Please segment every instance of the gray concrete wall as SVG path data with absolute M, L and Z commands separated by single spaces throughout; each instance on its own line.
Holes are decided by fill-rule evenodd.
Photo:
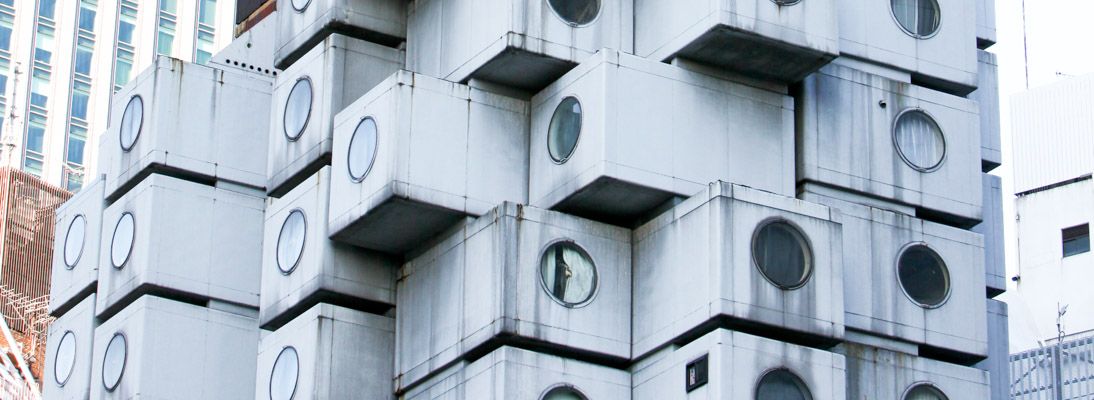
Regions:
M 1005 249 L 1002 182 L 1000 177 L 983 173 L 984 217 L 983 221 L 971 230 L 984 236 L 986 284 L 989 297 L 993 297 L 1007 291 L 1007 281 L 1005 259 Z
M 103 211 L 106 206 L 104 199 L 104 178 L 100 176 L 92 176 L 83 189 L 72 197 L 57 210 L 51 270 L 49 311 L 58 316 L 84 297 L 89 290 L 93 291 L 98 279 L 99 257 L 102 239 Z M 76 218 L 82 218 L 84 227 L 83 235 L 79 237 L 78 228 L 72 227 Z M 66 252 L 75 256 L 73 265 L 66 264 Z
M 332 152 L 333 142 L 334 118 L 337 113 L 402 67 L 405 55 L 403 51 L 367 42 L 338 34 L 331 34 L 277 76 L 268 114 L 270 118 L 268 131 L 269 151 L 266 187 L 269 192 L 278 197 L 296 185 L 296 179 L 305 178 L 314 172 L 315 164 Z M 300 79 L 310 79 L 313 94 L 310 113 L 302 133 L 298 139 L 292 140 L 286 135 L 284 122 L 286 103 L 293 88 Z M 307 9 L 319 8 L 332 0 L 315 0 Z
M 110 156 L 101 158 L 99 171 L 106 175 L 106 196 L 111 199 L 119 197 L 128 186 L 136 183 L 151 166 L 156 165 L 200 175 L 206 178 L 259 188 L 265 185 L 264 175 L 266 136 L 268 130 L 269 100 L 272 87 L 269 79 L 260 75 L 187 63 L 162 56 L 151 67 L 135 77 L 131 83 L 114 95 L 109 126 L 101 140 L 99 153 Z M 119 129 L 127 106 L 133 96 L 140 96 L 143 103 L 143 118 L 138 136 L 130 151 L 124 151 L 119 140 Z M 238 151 L 242 148 L 254 151 Z
M 794 194 L 793 100 L 784 93 L 738 84 L 681 68 L 612 51 L 605 51 L 576 68 L 536 95 L 532 101 L 529 197 L 532 206 L 557 209 L 599 220 L 632 220 L 647 213 L 673 196 L 690 196 L 702 190 L 712 181 L 722 180 L 785 195 Z M 560 165 L 550 157 L 547 148 L 547 137 L 551 118 L 559 103 L 568 96 L 576 96 L 582 107 L 582 128 L 574 154 Z
M 798 181 L 816 182 L 899 202 L 945 215 L 956 223 L 966 225 L 981 220 L 980 140 L 976 102 L 891 79 L 884 76 L 837 64 L 831 64 L 805 81 L 798 117 Z M 925 172 L 914 168 L 904 161 L 895 146 L 893 129 L 897 117 L 905 110 L 923 110 L 939 124 L 945 141 L 945 155 L 936 170 Z
M 455 223 L 460 217 L 482 215 L 503 201 L 527 203 L 527 102 L 426 76 L 400 71 L 348 106 L 335 119 L 329 231 L 336 240 L 371 249 L 398 254 L 411 250 Z M 347 164 L 348 147 L 358 124 L 366 117 L 374 118 L 378 130 L 376 152 L 371 168 L 359 183 L 351 178 Z
M 805 1 L 790 5 L 782 5 L 775 2 L 747 2 L 696 0 L 680 1 L 636 0 L 634 7 L 636 26 L 640 28 L 635 30 L 635 54 L 655 60 L 665 60 L 680 56 L 739 72 L 750 76 L 770 78 L 787 82 L 796 82 L 839 55 L 839 30 L 835 0 Z
M 91 399 L 174 398 L 197 399 L 246 399 L 254 397 L 254 381 L 259 333 L 257 322 L 254 318 L 145 295 L 96 328 L 91 380 Z M 103 383 L 103 360 L 107 345 L 116 333 L 122 333 L 126 340 L 125 366 L 116 390 L 108 391 Z
M 400 261 L 392 257 L 363 250 L 329 240 L 327 232 L 331 172 L 330 167 L 325 167 L 279 199 L 269 198 L 266 205 L 262 261 L 260 308 L 260 321 L 263 327 L 275 320 L 281 321 L 292 317 L 305 302 L 315 299 L 345 296 L 361 302 L 356 304 L 374 303 L 374 308 L 382 304 L 393 308 L 395 301 L 395 278 Z M 295 267 L 283 266 L 291 271 L 288 275 L 278 266 L 277 255 L 282 229 L 288 216 L 297 209 L 303 213 L 306 225 L 302 252 Z
M 981 141 L 981 158 L 983 171 L 987 172 L 1002 164 L 1001 143 L 1001 134 L 998 71 L 997 56 L 993 53 L 980 50 L 978 56 L 979 84 L 977 90 L 969 94 L 969 99 L 976 101 L 979 106 Z
M 493 211 L 456 229 L 430 249 L 405 264 L 398 285 L 396 368 L 397 388 L 407 388 L 445 365 L 456 361 L 490 341 L 512 336 L 550 348 L 577 350 L 625 361 L 631 358 L 631 251 L 629 230 L 561 214 L 506 202 Z M 586 251 L 596 267 L 596 283 L 591 301 L 576 305 L 564 305 L 545 291 L 541 273 L 542 256 L 548 246 L 560 241 L 571 241 Z
M 295 381 L 295 399 L 333 399 L 337 398 L 382 399 L 394 399 L 391 382 L 394 348 L 394 318 L 371 314 L 326 304 L 318 304 L 279 329 L 264 336 L 258 350 L 257 374 L 254 381 L 254 400 L 271 400 L 270 388 L 272 370 L 282 349 L 290 347 L 296 350 L 298 358 L 298 374 Z
M 982 235 L 967 231 L 921 220 L 905 215 L 806 191 L 802 196 L 805 200 L 827 205 L 843 212 L 843 257 L 845 321 L 846 327 L 882 337 L 889 337 L 981 358 L 986 356 L 988 351 L 987 316 L 984 299 L 985 295 L 984 248 Z M 940 306 L 933 308 L 921 307 L 908 296 L 898 280 L 897 273 L 898 260 L 904 249 L 911 244 L 924 244 L 940 256 L 947 268 L 950 288 L 946 299 Z M 869 244 L 869 250 L 864 249 L 864 244 Z
M 845 396 L 846 369 L 844 357 L 838 354 L 722 329 L 717 329 L 686 345 L 665 349 L 636 364 L 632 369 L 633 392 L 631 398 L 635 400 L 670 399 L 749 399 L 755 396 L 758 384 L 767 372 L 778 369 L 787 369 L 800 379 L 815 400 L 830 400 L 859 399 Z M 709 382 L 690 392 L 686 391 L 687 364 L 704 356 L 708 357 Z
M 44 361 L 47 367 L 43 369 L 41 385 L 43 399 L 49 400 L 72 399 L 88 399 L 91 392 L 90 388 L 97 383 L 91 375 L 94 337 L 98 322 L 95 317 L 95 294 L 92 293 L 78 302 L 62 316 L 51 323 L 46 344 L 46 357 Z M 57 362 L 58 349 L 63 337 L 70 331 L 75 345 L 75 349 L 71 364 L 61 364 Z M 67 376 L 63 375 L 69 371 Z
M 505 346 L 498 349 L 473 362 L 463 362 L 409 391 L 402 398 L 409 400 L 455 400 L 466 399 L 487 400 L 540 399 L 551 389 L 561 386 L 570 386 L 589 399 L 625 399 L 630 397 L 631 376 L 628 372 L 559 357 Z
M 839 212 L 792 198 L 718 182 L 634 231 L 634 292 L 643 294 L 633 299 L 633 352 L 637 357 L 669 344 L 679 336 L 716 318 L 727 317 L 740 320 L 744 323 L 764 325 L 764 329 L 793 332 L 797 335 L 814 336 L 829 340 L 841 340 L 843 335 L 843 248 Z M 755 231 L 770 221 L 784 221 L 799 229 L 809 244 L 811 270 L 805 284 L 798 289 L 786 290 L 772 284 L 760 271 L 754 260 L 752 249 Z
M 977 369 L 936 361 L 899 352 L 857 344 L 847 343 L 837 350 L 846 356 L 847 368 L 847 399 L 901 399 L 913 388 L 919 385 L 930 385 L 940 391 L 949 399 L 1004 399 L 1008 398 L 991 396 L 988 373 Z
M 253 307 L 258 307 L 262 241 L 263 199 L 253 196 L 160 175 L 151 175 L 107 208 L 103 215 L 102 238 L 110 238 L 101 242 L 97 313 L 101 317 L 118 306 L 132 293 L 152 287 L 181 292 L 193 297 L 218 300 Z M 124 213 L 132 213 L 135 225 L 133 245 L 127 261 L 118 269 L 111 260 L 111 247 L 117 222 Z
M 285 69 L 291 64 L 298 62 L 301 56 L 332 32 L 351 32 L 355 35 L 393 46 L 398 44 L 407 35 L 407 1 L 399 0 L 379 0 L 365 1 L 343 0 L 311 0 L 303 10 L 296 10 L 291 0 L 278 0 L 276 9 L 281 11 L 274 15 L 277 23 L 274 60 L 279 69 Z

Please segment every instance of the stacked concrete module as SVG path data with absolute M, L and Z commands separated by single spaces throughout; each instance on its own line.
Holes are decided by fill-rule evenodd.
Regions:
M 253 29 L 277 31 L 271 41 L 245 35 L 213 60 L 239 76 L 234 61 L 276 63 L 266 94 L 214 105 L 234 115 L 252 142 L 223 141 L 221 152 L 193 151 L 184 162 L 171 158 L 187 147 L 171 142 L 183 130 L 121 121 L 138 83 L 124 89 L 103 159 L 109 168 L 100 206 L 77 199 L 57 224 L 70 225 L 74 213 L 103 212 L 97 277 L 70 276 L 57 290 L 57 308 L 75 324 L 99 324 L 92 353 L 90 393 L 97 398 L 160 392 L 158 379 L 176 378 L 189 385 L 164 397 L 286 399 L 818 399 L 978 399 L 1005 392 L 1005 306 L 988 298 L 1003 291 L 998 179 L 984 173 L 999 164 L 994 58 L 982 50 L 995 41 L 990 2 L 826 0 L 696 1 L 610 0 L 279 0 L 276 14 Z M 222 359 L 235 369 L 223 377 L 167 375 L 163 357 L 200 369 Z M 153 76 L 205 76 L 205 70 L 162 61 Z M 170 137 L 152 142 L 150 162 L 126 161 L 127 153 L 163 130 Z M 266 163 L 255 178 L 221 166 L 256 157 Z M 133 244 L 114 249 L 115 226 L 131 215 Z M 203 339 L 172 347 L 166 339 L 209 328 Z M 82 302 L 75 298 L 88 279 L 98 279 L 97 296 Z M 116 336 L 127 353 L 119 373 Z M 168 111 L 146 108 L 149 122 Z
M 55 253 L 51 310 L 58 319 L 47 342 L 51 368 L 44 390 L 45 398 L 123 399 L 132 397 L 235 399 L 252 397 L 259 332 L 257 316 L 266 153 L 266 136 L 272 79 L 266 74 L 221 66 L 209 67 L 162 57 L 115 95 L 109 127 L 100 142 L 101 177 L 68 203 L 56 222 L 64 234 L 57 236 L 57 247 L 68 250 Z

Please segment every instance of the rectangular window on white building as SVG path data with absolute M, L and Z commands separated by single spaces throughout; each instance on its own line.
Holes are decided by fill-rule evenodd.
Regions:
M 1067 257 L 1088 252 L 1090 251 L 1089 230 L 1089 224 L 1082 224 L 1082 225 L 1066 228 L 1062 230 L 1062 241 L 1063 257 Z

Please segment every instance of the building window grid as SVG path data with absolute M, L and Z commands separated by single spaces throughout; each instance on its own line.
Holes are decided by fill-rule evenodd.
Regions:
M 215 20 L 216 0 L 198 0 L 197 24 L 196 22 L 197 30 L 195 37 L 195 44 L 194 59 L 196 64 L 205 64 L 211 59 L 214 48 L 215 32 Z
M 173 0 L 160 0 L 158 17 L 156 41 L 156 52 L 160 55 L 171 56 L 174 42 L 177 24 L 177 3 Z
M 86 148 L 88 125 L 88 119 L 87 111 L 90 98 L 92 81 L 90 75 L 91 60 L 94 52 L 94 21 L 97 3 L 95 0 L 81 0 L 77 22 L 77 29 L 74 40 L 76 45 L 74 49 L 73 63 L 68 125 L 64 151 L 65 161 L 62 173 L 62 181 L 68 191 L 77 191 L 82 187 L 84 172 L 84 159 Z
M 39 0 L 35 22 L 33 44 L 31 54 L 33 62 L 31 77 L 28 81 L 29 91 L 28 105 L 26 113 L 27 121 L 24 134 L 23 163 L 23 170 L 40 177 L 43 172 L 45 153 L 45 134 L 48 123 L 48 90 L 52 72 L 51 66 L 55 29 L 54 16 L 56 5 L 54 0 Z
M 117 34 L 115 40 L 115 54 L 113 92 L 117 92 L 129 81 L 134 61 L 134 54 L 133 31 L 135 28 L 136 18 L 138 10 L 136 2 L 129 0 L 120 0 L 118 7 L 118 11 Z

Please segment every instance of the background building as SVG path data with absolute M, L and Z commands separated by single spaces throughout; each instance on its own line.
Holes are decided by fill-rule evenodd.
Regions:
M 57 224 L 65 251 L 54 257 L 46 398 L 123 399 L 133 395 L 170 398 L 565 399 L 979 399 L 1008 397 L 1006 305 L 992 298 L 1004 292 L 999 179 L 987 173 L 1000 165 L 995 59 L 984 50 L 996 42 L 992 2 L 832 0 L 738 2 L 591 0 L 279 0 L 275 11 L 248 0 L 235 20 L 250 28 L 203 66 L 161 57 L 118 91 L 100 147 L 97 179 L 61 208 Z
M 95 170 L 97 141 L 109 117 L 109 105 L 114 93 L 159 55 L 202 63 L 233 39 L 235 2 L 223 0 L 1 0 L 0 5 L 0 107 L 3 111 L 0 136 L 4 141 L 2 162 L 8 166 L 19 168 L 48 182 L 71 191 L 78 190 L 88 178 L 88 173 Z

